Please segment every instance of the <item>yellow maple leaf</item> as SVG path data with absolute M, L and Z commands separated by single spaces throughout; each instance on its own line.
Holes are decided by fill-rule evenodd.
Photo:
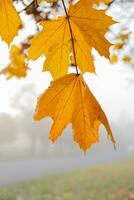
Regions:
M 50 138 L 53 142 L 61 135 L 64 128 L 70 123 L 72 123 L 73 133 L 74 140 L 79 144 L 81 148 L 85 151 L 94 143 L 99 141 L 99 137 L 98 132 L 101 122 L 105 127 L 113 143 L 115 143 L 108 121 L 102 109 L 84 81 L 81 75 L 69 74 L 52 82 L 50 86 L 47 91 L 41 95 L 38 101 L 34 117 L 35 120 L 40 120 L 45 117 L 50 116 L 54 122 L 51 129 L 50 134 Z
M 91 54 L 92 46 L 102 55 L 109 58 L 109 51 L 110 43 L 106 39 L 104 35 L 107 31 L 109 26 L 113 24 L 114 22 L 111 17 L 107 16 L 104 11 L 97 10 L 92 7 L 92 1 L 88 0 L 81 0 L 75 4 L 71 4 L 68 12 L 66 17 L 59 17 L 58 19 L 50 21 L 44 21 L 41 23 L 43 30 L 36 36 L 31 40 L 31 46 L 28 51 L 29 59 L 36 59 L 43 54 L 47 57 L 44 66 L 44 70 L 50 71 L 54 79 L 62 76 L 66 74 L 68 70 L 70 55 L 71 53 L 75 58 L 76 62 L 74 64 L 79 66 L 80 71 L 84 73 L 85 71 L 94 72 L 95 70 L 93 59 Z
M 10 60 L 11 60 L 9 65 L 3 69 L 2 70 L 0 73 L 1 74 L 5 74 L 7 75 L 7 79 L 9 79 L 15 76 L 16 77 L 21 78 L 26 76 L 27 75 L 27 71 L 28 69 L 25 65 L 25 57 L 23 53 L 22 54 L 22 49 L 14 45 L 11 47 L 10 54 Z
M 13 5 L 13 4 L 12 0 L 0 0 L 0 35 L 3 40 L 8 44 L 10 44 L 13 39 L 17 34 L 18 29 L 22 26 L 22 23 L 20 18 L 18 14 Z

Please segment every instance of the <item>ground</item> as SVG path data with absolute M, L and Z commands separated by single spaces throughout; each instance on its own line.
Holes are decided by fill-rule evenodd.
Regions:
M 18 184 L 12 186 L 0 187 L 0 200 L 134 200 L 134 159 L 118 163 L 111 164 L 111 163 L 87 169 L 79 170 L 49 177 L 42 179 L 33 181 L 28 183 Z

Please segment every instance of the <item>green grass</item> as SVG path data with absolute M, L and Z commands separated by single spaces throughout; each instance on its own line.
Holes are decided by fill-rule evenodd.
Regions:
M 102 165 L 95 167 L 91 169 L 87 169 L 79 171 L 76 171 L 49 177 L 44 179 L 38 180 L 23 184 L 20 184 L 8 187 L 4 187 L 0 188 L 0 200 L 134 200 L 134 160 L 129 160 L 129 161 L 117 163 L 118 164 L 110 164 Z

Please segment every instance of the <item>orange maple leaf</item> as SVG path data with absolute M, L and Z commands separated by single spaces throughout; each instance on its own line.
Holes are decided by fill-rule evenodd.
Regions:
M 80 0 L 75 4 L 71 4 L 68 11 L 66 11 L 66 17 L 59 17 L 58 19 L 50 21 L 44 21 L 41 23 L 43 30 L 36 36 L 31 40 L 31 46 L 28 51 L 29 59 L 36 59 L 43 54 L 47 57 L 44 66 L 44 70 L 50 71 L 54 79 L 55 79 L 64 75 L 67 73 L 70 60 L 70 56 L 73 56 L 75 61 L 75 65 L 77 65 L 82 73 L 89 71 L 90 72 L 95 72 L 95 69 L 91 52 L 93 46 L 102 56 L 109 58 L 109 48 L 111 44 L 106 40 L 105 35 L 107 31 L 109 26 L 115 23 L 112 18 L 106 15 L 104 10 L 97 10 L 92 7 L 93 1 L 87 0 Z M 99 0 L 94 1 L 97 2 L 99 2 Z
M 98 133 L 99 127 L 101 123 L 105 126 L 109 136 L 115 145 L 115 141 L 107 119 L 104 112 L 91 92 L 84 81 L 81 75 L 69 74 L 52 82 L 50 86 L 47 91 L 41 95 L 38 101 L 34 117 L 35 120 L 40 120 L 45 117 L 50 116 L 54 121 L 50 133 L 50 138 L 53 142 L 61 135 L 64 128 L 70 123 L 72 123 L 73 133 L 74 140 L 79 144 L 81 148 L 85 151 L 94 143 L 99 141 L 99 137 Z

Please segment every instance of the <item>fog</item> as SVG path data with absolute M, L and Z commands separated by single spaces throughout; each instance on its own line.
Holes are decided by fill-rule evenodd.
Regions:
M 32 119 L 34 108 L 34 97 L 37 95 L 34 89 L 34 86 L 30 85 L 26 87 L 23 87 L 21 91 L 11 100 L 11 106 L 15 113 L 13 114 L 4 113 L 0 115 L 0 125 L 1 129 L 0 140 L 0 184 L 6 184 L 13 183 L 19 181 L 30 180 L 38 177 L 47 176 L 50 174 L 61 173 L 62 171 L 66 171 L 94 165 L 98 163 L 112 162 L 118 160 L 127 159 L 134 156 L 134 136 L 133 132 L 134 126 L 134 122 L 131 120 L 123 113 L 120 117 L 116 123 L 112 121 L 110 123 L 117 142 L 116 150 L 114 150 L 113 146 L 109 140 L 107 139 L 106 132 L 103 126 L 101 126 L 100 131 L 101 143 L 93 145 L 93 147 L 88 151 L 86 155 L 80 150 L 77 144 L 73 142 L 71 126 L 70 124 L 64 131 L 63 135 L 53 145 L 48 139 L 49 130 L 52 122 L 52 119 L 47 118 L 40 122 L 34 122 Z

